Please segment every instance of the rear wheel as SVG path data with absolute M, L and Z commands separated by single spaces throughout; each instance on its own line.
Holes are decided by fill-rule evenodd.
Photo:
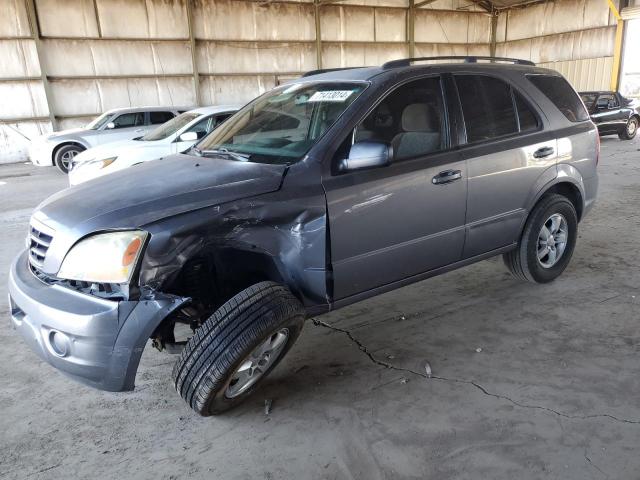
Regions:
M 542 198 L 531 212 L 527 221 L 521 238 L 516 249 L 503 255 L 505 264 L 511 273 L 517 278 L 537 283 L 546 283 L 554 280 L 564 271 L 571 259 L 577 238 L 577 216 L 573 204 L 564 196 L 557 194 L 551 194 Z
M 632 117 L 627 123 L 626 127 L 621 131 L 619 133 L 619 138 L 623 140 L 631 140 L 636 136 L 639 124 L 638 117 Z
M 194 411 L 204 416 L 221 413 L 240 403 L 250 396 L 264 379 L 282 359 L 300 334 L 304 320 L 304 309 L 300 302 L 283 286 L 273 282 L 261 282 L 244 290 L 232 298 L 215 312 L 196 332 L 184 348 L 173 370 L 173 378 L 176 390 Z
M 54 156 L 54 162 L 56 166 L 62 173 L 67 174 L 72 166 L 73 158 L 85 149 L 77 145 L 65 145 L 57 150 Z

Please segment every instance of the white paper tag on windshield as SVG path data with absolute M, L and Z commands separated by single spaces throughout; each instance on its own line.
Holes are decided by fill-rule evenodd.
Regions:
M 349 90 L 341 90 L 337 91 L 319 91 L 315 93 L 309 98 L 308 102 L 343 102 L 354 92 Z

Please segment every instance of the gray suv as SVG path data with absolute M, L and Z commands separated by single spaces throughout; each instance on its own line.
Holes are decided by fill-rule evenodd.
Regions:
M 250 395 L 284 356 L 301 332 L 304 320 L 405 285 L 500 254 L 509 270 L 520 279 L 541 283 L 553 281 L 568 266 L 578 238 L 578 224 L 594 204 L 597 188 L 598 134 L 577 94 L 560 74 L 520 60 L 468 57 L 424 64 L 422 59 L 397 60 L 378 67 L 315 72 L 272 90 L 252 101 L 188 152 L 147 163 L 61 191 L 43 202 L 32 215 L 26 248 L 11 266 L 9 285 L 12 322 L 27 344 L 46 361 L 74 379 L 107 391 L 132 390 L 140 357 L 150 337 L 156 349 L 180 354 L 172 374 L 177 391 L 195 411 L 205 416 L 225 411 Z

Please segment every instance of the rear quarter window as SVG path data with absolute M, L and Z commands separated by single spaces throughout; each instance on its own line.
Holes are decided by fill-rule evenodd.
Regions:
M 563 77 L 556 75 L 539 75 L 527 75 L 528 80 L 536 86 L 563 114 L 567 119 L 573 122 L 577 122 L 589 120 L 589 115 L 586 110 L 582 101 L 578 95 L 568 82 Z

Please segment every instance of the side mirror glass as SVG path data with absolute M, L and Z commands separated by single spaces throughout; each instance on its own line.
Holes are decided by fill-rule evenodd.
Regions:
M 115 124 L 114 122 L 110 122 L 106 125 L 106 129 L 113 129 L 115 128 Z
M 392 147 L 386 143 L 371 141 L 361 141 L 352 145 L 349 154 L 349 158 L 342 160 L 339 165 L 339 171 L 344 172 L 368 168 L 382 167 L 390 164 L 392 157 Z
M 180 135 L 177 141 L 184 142 L 194 141 L 198 140 L 198 136 L 197 132 L 191 131 L 187 132 L 185 132 Z

